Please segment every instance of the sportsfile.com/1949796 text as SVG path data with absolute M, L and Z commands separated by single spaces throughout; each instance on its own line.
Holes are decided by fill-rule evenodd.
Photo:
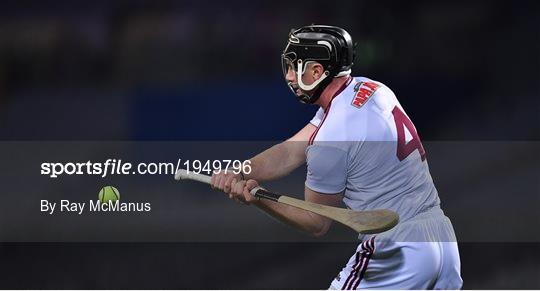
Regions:
M 199 160 L 186 160 L 178 159 L 176 163 L 170 162 L 140 162 L 135 164 L 117 159 L 108 159 L 104 162 L 94 162 L 90 160 L 83 162 L 67 162 L 63 163 L 57 162 L 45 162 L 41 163 L 41 175 L 47 175 L 51 178 L 56 178 L 63 175 L 98 175 L 104 178 L 108 175 L 174 175 L 180 168 L 197 174 L 204 173 L 209 175 L 212 173 L 218 173 L 222 171 L 231 171 L 236 174 L 243 173 L 248 175 L 251 171 L 251 160 L 207 160 L 203 161 Z

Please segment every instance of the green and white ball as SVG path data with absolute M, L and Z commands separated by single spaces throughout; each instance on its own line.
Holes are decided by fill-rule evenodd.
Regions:
M 112 186 L 104 186 L 100 191 L 98 195 L 99 201 L 102 203 L 107 203 L 110 201 L 114 202 L 120 199 L 120 194 L 117 188 L 116 188 Z

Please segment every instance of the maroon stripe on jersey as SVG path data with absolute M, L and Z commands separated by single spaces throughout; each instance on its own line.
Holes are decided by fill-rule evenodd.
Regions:
M 327 117 L 330 110 L 331 105 L 331 101 L 328 105 L 327 110 L 326 108 L 324 116 L 321 122 L 315 131 L 311 136 L 309 140 L 308 146 L 309 145 L 313 144 L 313 142 L 319 130 L 322 126 Z
M 332 100 L 342 92 L 351 82 L 353 78 L 350 75 L 347 80 L 345 82 L 332 97 L 331 100 L 332 98 Z
M 359 276 L 355 277 L 351 283 L 351 286 L 354 285 L 352 289 L 356 290 L 358 287 L 360 283 L 363 278 L 368 266 L 370 260 L 374 252 L 374 238 L 376 237 L 372 237 L 368 242 L 367 247 L 368 251 L 366 254 L 365 262 L 361 267 Z M 358 269 L 357 272 L 358 274 Z
M 350 273 L 342 288 L 340 289 L 345 290 L 346 290 L 349 282 L 350 282 L 353 277 L 354 279 L 354 273 L 355 275 L 356 271 L 362 263 L 364 258 L 364 253 L 363 251 L 361 255 L 360 252 L 356 252 L 356 258 Z M 365 242 L 362 242 L 361 246 L 362 250 L 367 242 L 368 241 L 363 241 Z
M 312 145 L 317 134 L 319 130 L 322 126 L 324 122 L 330 111 L 330 109 L 333 99 L 337 96 L 350 84 L 353 79 L 350 75 L 347 80 L 336 92 L 332 97 L 326 109 L 325 108 L 325 113 L 323 118 L 321 122 L 314 133 L 311 136 L 309 140 L 308 145 Z

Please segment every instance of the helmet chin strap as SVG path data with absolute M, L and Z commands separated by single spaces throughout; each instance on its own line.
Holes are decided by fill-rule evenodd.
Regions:
M 323 75 L 317 80 L 310 85 L 303 84 L 302 77 L 305 68 L 303 67 L 304 63 L 300 58 L 297 62 L 298 66 L 297 73 L 296 71 L 297 77 L 297 81 L 300 88 L 305 91 L 310 91 L 312 90 L 324 80 L 328 77 L 330 73 L 328 71 L 324 71 Z

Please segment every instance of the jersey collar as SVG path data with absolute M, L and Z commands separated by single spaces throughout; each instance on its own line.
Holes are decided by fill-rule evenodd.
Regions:
M 334 99 L 335 98 L 339 95 L 349 86 L 353 79 L 352 75 L 351 77 L 350 75 L 348 78 L 334 94 L 330 99 L 329 103 L 328 104 L 325 109 L 325 113 L 329 109 L 331 104 Z

